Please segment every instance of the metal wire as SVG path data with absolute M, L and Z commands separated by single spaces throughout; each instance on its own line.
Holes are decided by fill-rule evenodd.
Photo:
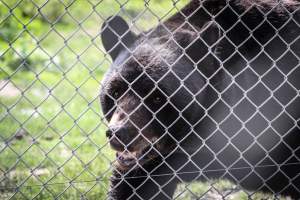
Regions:
M 116 167 L 110 163 L 119 162 L 113 154 L 109 144 L 115 139 L 127 150 L 139 140 L 152 145 L 150 151 L 163 160 L 150 170 L 154 171 L 165 165 L 173 172 L 132 176 L 131 170 L 112 179 L 121 183 L 126 183 L 136 196 L 142 199 L 138 191 L 146 182 L 137 187 L 130 181 L 146 178 L 159 188 L 156 193 L 171 198 L 164 188 L 173 182 L 170 178 L 164 184 L 158 183 L 155 178 L 173 176 L 186 186 L 179 196 L 186 192 L 196 198 L 206 198 L 187 188 L 192 183 L 186 183 L 180 175 L 193 175 L 195 182 L 202 174 L 206 180 L 213 180 L 207 174 L 215 172 L 226 172 L 241 191 L 245 192 L 249 199 L 262 188 L 271 192 L 274 198 L 288 187 L 293 187 L 293 194 L 300 194 L 299 174 L 290 175 L 300 163 L 300 146 L 294 142 L 299 138 L 299 100 L 300 88 L 297 80 L 300 58 L 299 1 L 269 1 L 243 0 L 235 7 L 237 1 L 219 1 L 220 7 L 209 8 L 209 4 L 218 2 L 213 0 L 198 1 L 197 8 L 182 10 L 183 6 L 192 1 L 170 0 L 170 9 L 162 8 L 164 12 L 160 12 L 159 3 L 150 0 L 132 2 L 144 7 L 140 8 L 130 1 L 29 0 L 0 0 L 0 45 L 4 45 L 0 52 L 0 199 L 32 199 L 36 198 L 57 199 L 61 197 L 98 199 L 105 198 L 120 185 L 112 186 L 109 178 Z M 129 88 L 117 98 L 106 90 L 104 74 L 112 63 L 110 56 L 121 44 L 130 55 L 125 58 L 119 58 L 110 78 L 115 76 Z M 137 134 L 127 143 L 114 135 L 108 140 L 103 132 L 111 128 L 109 116 L 118 112 L 123 115 L 122 124 L 131 124 L 131 130 L 137 130 Z M 107 20 L 110 15 L 120 15 L 128 21 L 129 31 L 120 35 Z M 117 35 L 117 43 L 109 52 L 100 38 L 104 31 L 101 26 L 105 22 L 111 33 Z M 193 166 L 195 170 L 185 171 L 185 165 L 175 167 L 166 160 L 177 152 L 187 156 L 186 162 Z M 146 102 L 155 91 L 166 97 L 166 102 L 154 111 Z M 195 62 L 188 51 L 197 40 L 208 50 Z M 135 87 L 144 76 L 155 85 L 144 97 Z M 113 104 L 105 114 L 101 112 L 98 87 L 107 97 L 113 100 Z M 139 44 L 134 48 L 127 45 L 123 38 L 132 31 L 140 33 Z M 167 124 L 158 117 L 168 105 L 177 113 L 173 120 Z M 122 66 L 136 66 L 142 72 L 131 81 L 124 75 Z M 254 177 L 261 180 L 261 186 L 249 192 L 239 185 Z M 158 136 L 149 139 L 144 133 L 155 121 L 164 131 Z M 174 143 L 175 148 L 166 153 L 157 147 L 166 137 Z M 210 22 L 194 26 L 192 16 L 200 11 Z M 169 28 L 165 22 L 174 14 L 181 14 L 182 24 L 176 22 L 176 27 Z M 218 38 L 211 44 L 203 35 L 212 28 L 218 28 Z M 170 129 L 180 122 L 189 127 L 179 138 Z M 279 189 L 273 189 L 273 185 L 268 182 L 273 179 L 284 179 L 289 183 Z M 176 71 L 176 63 L 189 59 L 188 72 Z M 208 75 L 199 67 L 202 63 L 219 65 Z M 202 80 L 202 88 L 186 84 L 194 76 Z M 194 121 L 185 116 L 187 112 L 196 114 L 195 107 L 204 112 Z M 182 105 L 173 100 L 184 90 L 180 97 L 190 97 L 190 101 Z M 181 145 L 191 137 L 199 142 L 198 147 Z M 142 109 L 151 114 L 152 119 L 140 124 L 148 117 L 137 115 Z M 160 85 L 169 76 L 174 77 L 169 82 L 170 92 Z M 233 171 L 244 169 L 251 170 L 241 177 L 235 177 Z M 257 12 L 262 16 L 247 24 L 246 18 Z M 275 13 L 275 18 L 288 17 L 280 25 L 272 21 Z M 189 42 L 178 41 L 177 34 L 183 34 Z M 161 69 L 166 70 L 159 78 L 152 75 Z M 155 35 L 158 27 L 164 30 L 162 35 Z M 210 189 L 222 193 L 209 181 Z M 206 97 L 209 103 L 202 98 L 207 89 L 210 93 Z M 144 170 L 144 164 L 137 163 L 136 168 Z M 220 167 L 212 169 L 208 167 L 216 163 Z M 242 159 L 244 167 L 236 167 Z M 47 186 L 66 186 L 52 189 Z M 267 168 L 276 167 L 274 173 Z M 226 193 L 222 199 L 231 198 Z M 131 109 L 127 107 L 139 101 Z M 286 172 L 282 167 L 291 167 Z M 82 188 L 75 184 L 86 184 Z M 201 159 L 193 159 L 201 154 Z M 265 171 L 261 175 L 257 169 Z M 174 89 L 177 80 L 180 84 Z M 101 188 L 93 191 L 99 184 Z M 278 151 L 286 152 L 283 156 Z M 127 102 L 119 102 L 127 98 Z M 262 33 L 260 29 L 268 30 Z
M 177 174 L 177 175 L 190 174 L 196 174 L 204 172 L 215 172 L 226 171 L 230 170 L 230 171 L 234 170 L 249 169 L 254 169 L 252 168 L 254 167 L 232 167 L 234 168 L 226 169 L 215 169 L 196 171 L 183 171 L 170 173 L 160 174 L 153 174 L 150 176 L 156 177 L 171 176 Z M 94 180 L 90 180 L 74 181 L 72 180 L 68 182 L 62 182 L 50 183 L 38 185 L 26 185 L 20 187 L 42 187 L 54 185 L 74 184 L 93 182 L 98 182 L 106 180 L 103 178 L 98 178 Z M 259 168 L 275 167 L 280 168 L 281 166 L 285 166 L 300 165 L 300 163 L 296 162 L 297 163 L 291 163 L 279 165 L 263 165 L 255 166 L 254 168 Z M 146 176 L 129 176 L 118 178 L 116 178 L 122 180 L 125 179 L 134 179 L 145 178 L 149 177 L 148 175 Z M 17 190 L 21 188 L 19 187 L 12 187 L 0 186 L 0 189 L 12 189 Z

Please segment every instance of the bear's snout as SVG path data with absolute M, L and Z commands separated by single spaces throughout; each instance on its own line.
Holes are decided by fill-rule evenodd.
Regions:
M 113 148 L 118 151 L 123 151 L 129 144 L 132 139 L 131 138 L 129 133 L 130 128 L 128 125 L 128 123 L 124 123 L 125 117 L 125 115 L 119 112 L 115 112 L 109 122 L 108 126 L 108 130 L 106 131 L 106 135 L 109 139 L 110 143 L 112 147 Z
M 107 132 L 106 132 L 110 141 L 111 146 L 116 150 L 119 151 L 121 151 L 125 149 L 125 145 L 127 147 L 130 143 L 132 141 L 132 137 L 131 139 L 128 128 L 124 127 L 112 127 L 108 129 Z

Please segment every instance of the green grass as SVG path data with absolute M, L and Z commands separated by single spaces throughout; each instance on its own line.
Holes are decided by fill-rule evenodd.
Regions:
M 64 77 L 68 77 L 69 81 L 64 80 L 58 74 L 46 72 L 37 79 L 27 74 L 29 76 L 16 77 L 13 81 L 21 88 L 27 85 L 32 85 L 25 91 L 23 96 L 19 96 L 12 98 L 5 98 L 1 97 L 1 103 L 6 106 L 1 106 L 1 114 L 2 120 L 0 124 L 1 141 L 0 166 L 2 172 L 1 181 L 2 186 L 7 186 L 14 187 L 21 184 L 20 192 L 29 198 L 33 198 L 37 195 L 36 199 L 45 199 L 55 197 L 63 192 L 62 197 L 66 199 L 77 198 L 82 194 L 90 190 L 86 196 L 90 198 L 98 196 L 105 196 L 107 183 L 109 173 L 104 174 L 103 180 L 98 183 L 94 182 L 85 182 L 93 180 L 110 169 L 110 162 L 113 158 L 112 153 L 107 146 L 103 131 L 105 130 L 105 126 L 101 120 L 100 110 L 98 98 L 98 93 L 99 83 L 97 79 L 101 79 L 100 75 L 94 78 L 86 79 L 89 75 L 79 69 L 71 72 Z M 17 140 L 13 135 L 23 129 L 26 133 L 22 139 Z M 42 186 L 38 186 L 47 183 L 48 190 L 44 190 L 40 193 Z M 70 180 L 77 182 L 73 187 L 68 188 Z M 34 170 L 33 174 L 43 171 L 40 175 L 32 176 L 29 170 Z M 50 96 L 46 87 L 53 88 Z M 17 199 L 22 198 L 19 193 L 12 199 Z M 3 171 L 9 172 L 4 177 Z M 12 191 L 8 190 L 3 192 L 4 194 Z
M 206 199 L 213 200 L 219 200 L 223 199 L 230 200 L 246 200 L 250 199 L 255 200 L 268 200 L 275 199 L 273 195 L 263 193 L 247 191 L 242 190 L 228 180 L 210 180 L 209 182 L 201 183 L 197 182 L 181 184 L 178 186 L 176 192 L 174 196 L 175 199 L 186 200 L 194 200 L 199 199 L 208 200 Z M 292 200 L 288 197 L 276 197 L 276 199 L 281 200 Z

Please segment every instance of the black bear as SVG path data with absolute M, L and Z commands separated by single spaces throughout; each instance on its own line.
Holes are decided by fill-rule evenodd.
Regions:
M 116 157 L 117 163 L 113 171 L 109 195 L 110 199 L 172 199 L 178 182 L 206 181 L 210 179 L 228 179 L 247 191 L 253 192 L 258 191 L 268 192 L 277 195 L 286 195 L 296 199 L 300 199 L 300 133 L 299 129 L 300 109 L 300 21 L 299 2 L 295 0 L 270 1 L 254 0 L 192 0 L 187 6 L 156 27 L 138 35 L 134 34 L 127 23 L 119 16 L 110 17 L 103 25 L 101 35 L 104 47 L 114 62 L 102 82 L 100 99 L 104 115 L 108 122 L 107 136 L 113 149 L 117 150 Z

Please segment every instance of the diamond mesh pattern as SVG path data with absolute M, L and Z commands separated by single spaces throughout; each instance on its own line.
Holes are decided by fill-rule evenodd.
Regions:
M 132 1 L 20 0 L 10 1 L 0 0 L 0 119 L 0 199 L 114 199 L 281 199 L 300 198 L 299 95 L 300 28 L 299 5 L 298 1 L 242 1 L 238 5 L 237 1 L 192 0 L 190 5 L 198 5 L 181 9 L 190 1 Z M 129 21 L 129 29 L 118 32 L 122 22 L 115 28 L 111 15 L 120 15 Z M 126 169 L 119 167 L 130 161 L 125 157 L 133 153 L 143 153 L 137 157 L 133 167 Z M 111 42 L 117 36 L 117 42 L 107 49 L 102 34 L 109 30 Z M 130 45 L 127 39 L 133 31 L 140 34 Z M 121 85 L 126 87 L 121 91 L 112 89 Z M 99 104 L 99 96 L 107 100 Z M 118 152 L 116 157 L 111 145 Z

